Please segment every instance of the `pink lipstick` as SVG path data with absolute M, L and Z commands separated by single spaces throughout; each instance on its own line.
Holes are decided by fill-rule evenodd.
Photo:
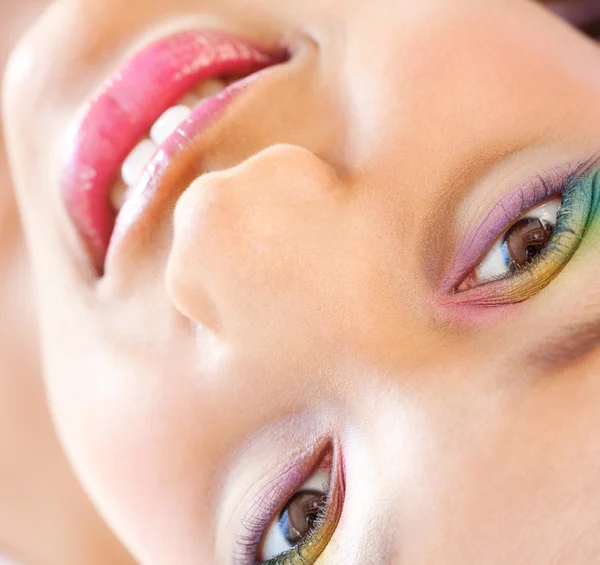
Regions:
M 125 159 L 146 135 L 161 115 L 204 81 L 225 76 L 247 76 L 284 61 L 287 54 L 282 49 L 268 50 L 236 37 L 213 31 L 188 31 L 167 37 L 148 46 L 129 60 L 103 84 L 99 91 L 86 106 L 83 118 L 75 134 L 67 163 L 63 193 L 68 212 L 91 254 L 93 263 L 99 275 L 103 274 L 104 263 L 114 229 L 117 213 L 110 199 L 110 191 L 117 181 Z M 180 127 L 157 147 L 156 155 L 150 160 L 135 189 L 136 194 L 144 192 L 144 186 L 152 183 L 154 178 L 185 145 L 183 141 L 197 135 L 213 121 L 249 80 L 246 78 L 225 88 L 222 92 L 198 105 Z M 134 211 L 127 205 L 130 217 Z

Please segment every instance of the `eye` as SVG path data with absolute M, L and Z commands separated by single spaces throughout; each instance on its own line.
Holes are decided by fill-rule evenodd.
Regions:
M 232 561 L 237 565 L 314 565 L 333 537 L 342 513 L 345 495 L 344 469 L 341 459 L 341 451 L 333 446 L 323 455 L 303 483 L 297 466 L 287 468 L 268 483 L 255 502 L 255 506 L 242 522 L 242 529 L 237 538 L 237 550 Z M 297 476 L 299 480 L 288 489 L 287 482 Z
M 469 269 L 452 289 L 456 302 L 482 306 L 496 306 L 522 302 L 536 295 L 555 279 L 571 260 L 587 233 L 593 230 L 600 220 L 600 173 L 597 157 L 572 167 L 557 169 L 543 176 L 539 175 L 506 197 L 495 206 L 468 241 L 467 250 Z M 504 226 L 500 230 L 492 226 Z
M 538 258 L 547 248 L 556 228 L 558 213 L 561 206 L 561 198 L 557 197 L 533 209 L 513 224 L 496 242 L 478 266 L 459 286 L 457 290 L 462 291 L 493 281 L 498 280 L 524 269 Z
M 265 535 L 259 555 L 259 563 L 271 560 L 305 543 L 311 534 L 315 534 L 326 516 L 331 475 L 331 469 L 319 469 L 287 502 L 276 518 L 269 527 Z

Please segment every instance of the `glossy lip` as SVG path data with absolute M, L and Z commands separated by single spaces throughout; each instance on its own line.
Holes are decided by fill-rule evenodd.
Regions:
M 211 30 L 181 32 L 158 40 L 136 54 L 102 85 L 98 93 L 86 105 L 84 116 L 73 137 L 64 177 L 63 197 L 67 210 L 90 253 L 93 265 L 100 277 L 103 273 L 105 260 L 114 232 L 122 234 L 140 213 L 148 198 L 173 160 L 188 147 L 191 141 L 216 120 L 240 92 L 250 84 L 258 71 L 285 61 L 289 51 L 279 48 L 268 50 L 234 36 Z M 226 75 L 247 75 L 245 79 L 233 83 L 219 94 L 196 107 L 190 117 L 161 145 L 137 184 L 134 191 L 117 216 L 108 196 L 119 175 L 124 160 L 160 116 L 202 81 Z

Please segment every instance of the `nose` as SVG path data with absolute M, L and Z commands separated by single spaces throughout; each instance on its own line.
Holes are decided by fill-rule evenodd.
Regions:
M 339 208 L 341 192 L 339 180 L 333 168 L 315 154 L 299 146 L 279 144 L 268 147 L 234 168 L 203 175 L 189 186 L 177 203 L 174 216 L 174 239 L 166 274 L 166 283 L 171 300 L 178 310 L 190 320 L 216 331 L 247 319 L 254 324 L 267 316 L 272 324 L 275 317 L 282 312 L 282 303 L 293 309 L 293 293 L 311 294 L 309 287 L 316 288 L 314 278 L 324 267 L 324 241 Z

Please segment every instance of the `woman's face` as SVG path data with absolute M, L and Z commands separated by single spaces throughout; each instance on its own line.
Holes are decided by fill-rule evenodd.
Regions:
M 292 565 L 320 563 L 592 565 L 600 553 L 600 185 L 600 47 L 537 4 L 523 0 L 425 0 L 413 2 L 182 0 L 59 0 L 23 41 L 13 56 L 4 96 L 9 146 L 37 278 L 48 386 L 58 425 L 79 474 L 105 515 L 144 564 L 167 565 L 283 563 Z M 204 95 L 218 92 L 223 77 L 234 85 L 190 110 Z

